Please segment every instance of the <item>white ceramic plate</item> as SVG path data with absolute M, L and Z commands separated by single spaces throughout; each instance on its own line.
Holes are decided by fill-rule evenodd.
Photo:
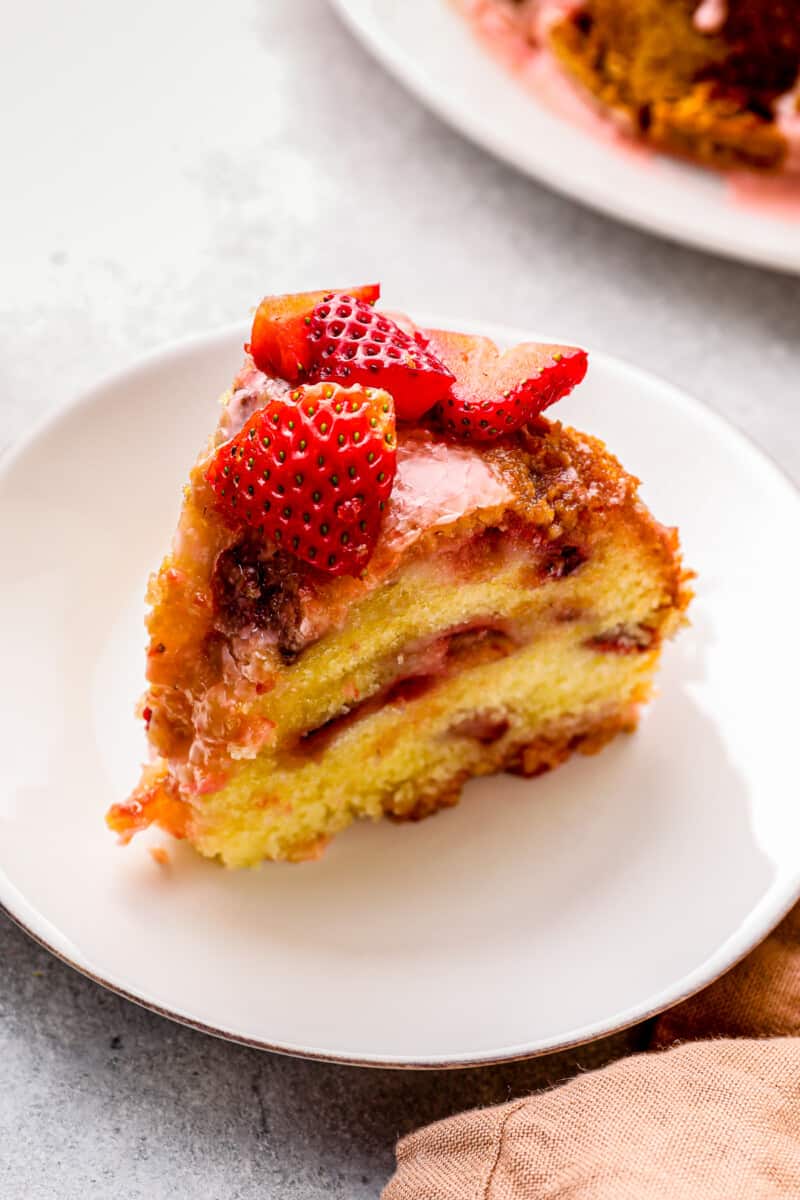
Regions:
M 79 969 L 155 1010 L 225 1036 L 293 1053 L 366 1063 L 447 1066 L 525 1056 L 595 1037 L 661 1009 L 725 971 L 775 924 L 800 891 L 800 813 L 796 785 L 797 596 L 800 592 L 800 561 L 795 553 L 800 504 L 789 482 L 741 436 L 683 394 L 629 366 L 595 353 L 587 384 L 560 406 L 562 417 L 604 438 L 646 484 L 644 495 L 661 519 L 682 526 L 687 560 L 700 572 L 692 626 L 666 651 L 659 697 L 636 735 L 534 782 L 505 776 L 468 785 L 461 807 L 418 825 L 363 825 L 340 836 L 320 863 L 229 873 L 175 843 L 170 866 L 159 867 L 147 851 L 164 836 L 147 834 L 123 850 L 103 827 L 104 810 L 133 784 L 146 747 L 132 708 L 144 681 L 144 581 L 168 545 L 188 467 L 216 419 L 215 399 L 237 367 L 244 331 L 236 328 L 168 348 L 102 384 L 49 420 L 0 465 L 0 651 L 5 691 L 0 737 L 0 901 L 27 930 Z M 501 341 L 523 340 L 524 331 L 489 329 Z
M 789 271 L 800 272 L 800 185 L 790 194 L 780 179 L 766 188 L 745 176 L 734 182 L 709 171 L 643 151 L 636 152 L 609 137 L 598 137 L 537 98 L 489 54 L 447 0 L 405 0 L 397 4 L 382 0 L 332 0 L 349 27 L 398 79 L 452 125 L 489 151 L 550 186 L 609 215 L 676 240 L 722 254 Z

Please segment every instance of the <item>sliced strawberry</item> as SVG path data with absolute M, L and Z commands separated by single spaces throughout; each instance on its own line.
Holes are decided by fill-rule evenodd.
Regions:
M 311 349 L 307 336 L 310 316 L 316 306 L 336 293 L 333 289 L 320 291 L 265 297 L 259 305 L 252 326 L 250 350 L 259 369 L 293 382 L 302 378 L 310 365 Z M 367 303 L 374 303 L 380 296 L 380 284 L 351 288 L 349 294 Z
M 314 307 L 309 328 L 311 359 L 308 377 L 347 384 L 360 383 L 383 388 L 393 395 L 397 419 L 414 421 L 447 396 L 454 379 L 452 372 L 427 348 L 422 337 L 407 332 L 388 316 L 375 310 L 352 293 L 338 293 Z
M 429 348 L 454 374 L 455 381 L 450 394 L 439 406 L 437 413 L 445 428 L 459 438 L 482 441 L 492 440 L 514 431 L 570 392 L 584 378 L 587 368 L 587 355 L 584 350 L 571 346 L 524 343 L 501 354 L 494 342 L 487 338 L 439 330 L 431 330 Z
M 299 387 L 284 399 L 273 399 L 252 416 L 235 438 L 220 447 L 206 473 L 220 510 L 233 527 L 253 527 L 277 546 L 333 575 L 356 574 L 366 565 L 377 539 L 383 510 L 390 494 L 397 462 L 392 397 L 380 390 L 321 383 Z

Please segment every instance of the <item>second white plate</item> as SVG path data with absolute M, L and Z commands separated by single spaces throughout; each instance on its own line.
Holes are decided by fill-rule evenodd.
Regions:
M 725 255 L 792 272 L 800 272 L 800 182 L 789 189 L 782 180 L 763 186 L 744 175 L 736 184 L 724 176 L 653 153 L 633 152 L 611 138 L 596 136 L 544 105 L 480 45 L 465 21 L 446 0 L 405 0 L 398 4 L 380 0 L 332 0 L 349 27 L 389 70 L 437 113 L 474 141 L 529 175 L 606 214 L 670 238 Z
M 148 853 L 158 833 L 120 849 L 103 825 L 104 810 L 133 784 L 146 746 L 132 709 L 144 681 L 144 582 L 168 545 L 189 465 L 216 420 L 215 399 L 237 367 L 245 331 L 235 328 L 181 344 L 115 376 L 51 419 L 0 465 L 0 652 L 6 696 L 0 731 L 0 903 L 28 930 L 74 966 L 144 1004 L 204 1030 L 292 1053 L 372 1064 L 453 1066 L 530 1055 L 604 1034 L 666 1006 L 716 977 L 769 931 L 800 890 L 800 813 L 796 782 L 796 696 L 800 562 L 793 552 L 800 516 L 799 496 L 773 466 L 735 431 L 672 387 L 596 353 L 586 383 L 558 408 L 560 417 L 606 439 L 625 464 L 645 480 L 644 496 L 661 520 L 681 526 L 687 561 L 700 572 L 690 628 L 667 648 L 657 698 L 637 734 L 535 781 L 504 777 L 470 783 L 459 808 L 416 826 L 364 825 L 341 835 L 319 863 L 229 873 L 176 844 L 170 865 L 158 866 Z M 502 342 L 525 340 L 526 330 L 487 329 Z

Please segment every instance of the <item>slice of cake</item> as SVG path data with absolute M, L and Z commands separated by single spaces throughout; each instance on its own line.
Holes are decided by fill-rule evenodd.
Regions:
M 783 0 L 459 0 L 485 37 L 517 40 L 516 58 L 541 54 L 553 56 L 567 77 L 620 128 L 657 148 L 717 168 L 743 168 L 771 172 L 800 169 L 800 8 Z
M 583 379 L 587 355 L 573 347 L 524 344 L 502 355 L 488 339 L 417 329 L 408 318 L 381 314 L 372 307 L 377 288 L 266 299 L 258 310 L 245 363 L 223 403 L 220 423 L 191 473 L 173 546 L 149 587 L 148 689 L 140 707 L 153 756 L 129 801 L 112 806 L 107 821 L 125 840 L 153 822 L 231 866 L 316 857 L 333 836 L 360 817 L 416 819 L 456 803 L 466 779 L 504 769 L 534 776 L 562 762 L 575 750 L 594 752 L 620 730 L 632 730 L 651 689 L 662 641 L 679 627 L 688 597 L 675 531 L 660 526 L 637 498 L 637 484 L 598 441 L 539 415 Z

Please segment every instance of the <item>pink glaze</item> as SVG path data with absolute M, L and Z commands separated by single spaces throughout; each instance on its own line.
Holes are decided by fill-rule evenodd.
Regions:
M 543 41 L 551 27 L 575 14 L 581 5 L 579 0 L 528 0 L 533 10 L 532 19 L 532 28 L 534 35 L 539 42 Z
M 474 31 L 490 51 L 512 70 L 523 69 L 530 58 L 533 48 L 526 34 L 525 22 L 519 12 L 512 11 L 510 6 L 500 4 L 495 0 L 454 0 L 455 5 L 471 23 Z
M 727 180 L 727 194 L 731 203 L 737 207 L 764 216 L 776 217 L 789 221 L 800 221 L 800 182 L 797 173 L 775 176 L 762 176 L 755 173 L 742 171 L 730 173 Z
M 525 59 L 532 46 L 541 44 L 551 26 L 573 14 L 580 6 L 581 0 L 525 0 L 513 6 L 502 0 L 453 0 L 470 21 L 480 36 L 487 39 L 498 47 L 502 46 L 512 59 Z
M 271 399 L 285 397 L 291 386 L 283 380 L 265 375 L 248 359 L 234 381 L 233 389 L 224 403 L 218 427 L 218 442 L 230 439 L 238 433 L 253 413 Z
M 701 0 L 694 13 L 693 22 L 698 31 L 705 34 L 714 34 L 720 31 L 726 22 L 728 14 L 727 0 Z
M 800 220 L 800 106 L 800 78 L 793 89 L 778 99 L 775 104 L 776 124 L 787 141 L 787 153 L 781 175 L 760 175 L 754 172 L 729 172 L 727 180 L 729 200 L 738 207 L 790 221 Z
M 471 511 L 502 506 L 514 500 L 512 493 L 477 449 L 434 440 L 430 435 L 415 433 L 399 437 L 396 476 L 382 536 L 383 545 L 392 551 L 401 551 L 428 529 L 453 523 Z

